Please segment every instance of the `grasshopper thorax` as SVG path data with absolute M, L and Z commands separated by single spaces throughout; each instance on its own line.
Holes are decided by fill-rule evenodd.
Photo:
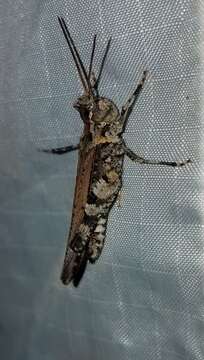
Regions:
M 122 129 L 122 124 L 120 115 L 117 107 L 111 100 L 107 98 L 87 95 L 83 95 L 77 99 L 78 100 L 74 103 L 74 107 L 78 110 L 84 123 L 89 123 L 92 130 L 96 135 L 111 136 L 118 135 Z

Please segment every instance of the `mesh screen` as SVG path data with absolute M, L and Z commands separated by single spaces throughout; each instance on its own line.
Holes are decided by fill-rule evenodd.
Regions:
M 136 0 L 53 1 L 8 0 L 1 2 L 0 38 L 1 42 L 0 62 L 1 66 L 0 87 L 0 158 L 1 162 L 0 183 L 1 214 L 0 219 L 1 248 L 0 257 L 1 286 L 0 307 L 1 314 L 0 325 L 1 358 L 9 360 L 91 360 L 134 360 L 182 360 L 204 359 L 203 339 L 204 298 L 203 291 L 203 209 L 202 200 L 203 184 L 201 159 L 203 130 L 201 126 L 202 105 L 201 96 L 203 33 L 201 28 L 204 11 L 202 2 L 190 0 Z M 66 236 L 69 229 L 76 172 L 77 154 L 73 153 L 58 157 L 38 152 L 36 148 L 50 148 L 78 143 L 83 126 L 71 103 L 83 92 L 74 65 L 57 20 L 57 15 L 63 16 L 67 21 L 85 64 L 89 63 L 93 33 L 99 34 L 94 68 L 98 69 L 107 40 L 112 35 L 112 45 L 101 81 L 101 94 L 111 98 L 120 108 L 141 77 L 143 70 L 149 70 L 150 76 L 130 118 L 125 135 L 126 142 L 133 151 L 150 159 L 174 160 L 191 158 L 194 165 L 178 169 L 135 164 L 126 158 L 124 167 L 122 207 L 115 207 L 111 212 L 104 251 L 96 265 L 90 265 L 79 288 L 64 287 L 59 280 L 64 254 Z

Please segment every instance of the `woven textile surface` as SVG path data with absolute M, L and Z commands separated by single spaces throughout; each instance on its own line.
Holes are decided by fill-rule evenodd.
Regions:
M 2 360 L 195 360 L 204 359 L 204 242 L 203 233 L 204 215 L 202 199 L 203 189 L 203 100 L 203 31 L 204 7 L 202 1 L 186 0 L 112 0 L 75 1 L 71 0 L 2 0 L 0 6 L 0 200 L 0 235 L 1 239 L 0 266 L 1 295 L 0 300 L 0 351 Z M 89 265 L 79 288 L 64 287 L 59 280 L 64 255 L 66 238 L 70 223 L 78 153 L 73 152 L 59 157 L 39 152 L 38 148 L 52 148 L 78 143 L 82 130 L 82 122 L 72 104 L 83 91 L 68 48 L 57 20 L 58 15 L 65 18 L 84 62 L 88 66 L 94 33 L 97 33 L 97 46 L 94 67 L 97 74 L 108 38 L 112 37 L 111 47 L 101 80 L 100 91 L 101 95 L 111 98 L 120 108 L 140 80 L 144 69 L 149 71 L 148 79 L 129 120 L 125 134 L 126 144 L 139 155 L 152 159 L 171 161 L 192 158 L 193 164 L 179 169 L 136 164 L 125 159 L 121 205 L 112 209 L 109 219 L 105 246 L 101 257 L 95 265 Z

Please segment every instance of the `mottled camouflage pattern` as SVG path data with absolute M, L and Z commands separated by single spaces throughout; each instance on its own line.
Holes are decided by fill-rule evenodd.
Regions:
M 90 177 L 89 186 L 87 194 L 87 200 L 84 206 L 81 222 L 74 234 L 70 231 L 68 245 L 66 252 L 64 265 L 61 277 L 63 282 L 67 283 L 72 280 L 76 286 L 79 273 L 83 272 L 87 261 L 94 263 L 99 257 L 103 248 L 104 243 L 109 212 L 117 198 L 118 193 L 122 185 L 122 170 L 124 154 L 122 135 L 123 127 L 123 122 L 118 110 L 114 103 L 110 100 L 105 98 L 91 97 L 81 96 L 74 105 L 78 110 L 85 124 L 84 134 L 81 139 L 80 146 L 80 150 L 86 157 L 92 150 L 93 154 L 91 158 L 93 162 L 90 175 L 85 171 L 83 175 L 78 167 L 78 172 L 79 176 L 89 176 Z M 75 215 L 72 222 L 75 222 Z
M 122 135 L 125 129 L 126 124 L 137 99 L 140 94 L 147 76 L 147 72 L 143 71 L 143 76 L 140 82 L 127 101 L 120 113 L 116 106 L 111 100 L 99 96 L 98 88 L 102 72 L 109 48 L 111 39 L 109 39 L 102 61 L 100 69 L 97 77 L 93 74 L 92 67 L 96 42 L 96 34 L 94 37 L 90 64 L 88 74 L 86 71 L 73 40 L 63 18 L 58 18 L 61 27 L 70 50 L 80 78 L 85 94 L 78 98 L 74 106 L 79 112 L 84 124 L 84 130 L 79 144 L 72 146 L 68 146 L 57 149 L 45 150 L 44 151 L 60 155 L 73 150 L 79 149 L 78 165 L 71 223 L 63 267 L 61 275 L 61 279 L 64 284 L 68 284 L 72 281 L 74 286 L 78 285 L 85 270 L 87 262 L 94 263 L 99 257 L 103 249 L 109 212 L 117 198 L 122 185 L 122 172 L 124 155 L 126 155 L 132 160 L 141 164 L 164 165 L 179 167 L 191 162 L 190 160 L 169 162 L 145 159 L 137 155 L 125 145 Z

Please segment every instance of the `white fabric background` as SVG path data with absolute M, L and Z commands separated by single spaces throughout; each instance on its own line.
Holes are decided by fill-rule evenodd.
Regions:
M 204 14 L 203 2 L 192 0 L 112 0 L 75 1 L 71 0 L 1 0 L 0 5 L 0 201 L 0 235 L 1 239 L 0 266 L 1 293 L 0 298 L 0 351 L 2 360 L 113 360 L 195 360 L 204 358 L 204 309 L 203 278 L 204 274 L 203 239 L 203 170 L 201 161 L 203 150 L 203 128 L 201 122 L 203 115 L 202 97 L 203 33 L 202 21 Z M 125 137 L 127 143 L 137 153 L 153 159 L 173 160 L 191 157 L 194 165 L 179 169 L 136 165 L 126 158 L 124 172 L 124 183 L 121 208 L 114 207 L 110 217 L 104 253 L 96 265 L 90 265 L 79 288 L 64 287 L 59 280 L 64 254 L 66 237 L 70 221 L 77 159 L 77 152 L 58 157 L 38 152 L 36 148 L 69 145 L 77 142 L 82 131 L 82 124 L 72 104 L 82 91 L 74 65 L 57 20 L 57 15 L 64 16 L 80 50 L 84 62 L 88 64 L 94 32 L 98 34 L 98 41 L 95 68 L 98 69 L 107 39 L 112 35 L 112 45 L 101 83 L 101 94 L 111 98 L 121 107 L 145 69 L 149 70 L 150 77 L 129 121 Z

